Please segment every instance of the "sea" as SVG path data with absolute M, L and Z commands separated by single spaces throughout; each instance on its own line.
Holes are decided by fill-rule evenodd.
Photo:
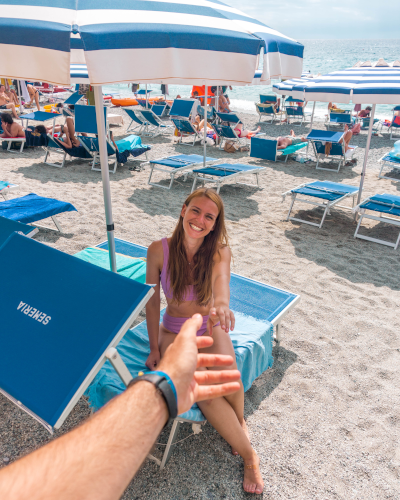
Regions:
M 349 68 L 359 61 L 375 61 L 382 57 L 389 62 L 400 60 L 400 39 L 378 39 L 320 40 L 314 39 L 312 40 L 299 40 L 305 47 L 304 54 L 303 71 L 316 75 Z M 238 112 L 242 112 L 256 114 L 254 102 L 259 102 L 259 94 L 272 93 L 272 86 L 257 85 L 255 86 L 238 86 L 228 91 L 232 109 Z M 190 96 L 192 86 L 180 85 L 169 85 L 169 94 L 172 99 L 178 94 L 182 97 Z M 125 96 L 132 96 L 130 86 L 126 84 L 104 86 L 104 92 L 115 93 Z M 377 105 L 376 114 L 377 118 L 391 118 L 393 105 Z M 327 111 L 327 103 L 318 102 L 316 106 L 315 113 L 316 117 L 323 118 Z M 160 85 L 149 84 L 148 89 L 154 91 L 150 94 L 154 96 L 162 94 Z M 339 106 L 344 109 L 353 109 L 353 104 Z M 144 84 L 139 87 L 144 89 Z M 273 80 L 272 84 L 277 81 Z

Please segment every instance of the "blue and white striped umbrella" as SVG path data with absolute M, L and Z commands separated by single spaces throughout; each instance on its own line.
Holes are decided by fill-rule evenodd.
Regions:
M 272 87 L 278 93 L 286 95 L 290 92 L 293 97 L 304 99 L 308 101 L 314 101 L 362 104 L 400 104 L 400 63 L 395 62 L 390 65 L 386 63 L 382 66 L 361 66 L 334 72 L 311 79 L 295 79 L 282 82 Z
M 266 82 L 272 78 L 301 76 L 303 45 L 263 24 L 247 15 L 216 0 L 175 0 L 171 1 L 137 0 L 63 0 L 0 0 L 1 16 L 0 42 L 4 48 L 0 53 L 0 68 L 3 76 L 62 84 L 70 84 L 70 63 L 87 64 L 91 84 L 96 85 L 136 81 L 147 83 L 203 84 L 205 80 L 211 85 L 221 83 L 240 85 L 251 83 L 258 64 L 260 52 L 264 50 L 264 68 L 262 80 Z

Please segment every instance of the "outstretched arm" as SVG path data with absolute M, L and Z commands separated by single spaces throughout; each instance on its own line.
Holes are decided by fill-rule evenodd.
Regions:
M 81 426 L 0 471 L 0 488 L 2 500 L 73 500 L 77 499 L 114 500 L 119 499 L 142 463 L 168 418 L 168 411 L 163 398 L 151 383 L 142 380 L 114 399 Z M 237 370 L 212 371 L 208 370 L 195 372 L 196 367 L 229 366 L 234 362 L 230 356 L 198 354 L 198 349 L 211 346 L 213 340 L 209 337 L 196 337 L 196 332 L 202 322 L 202 317 L 197 314 L 186 322 L 174 343 L 169 346 L 159 368 L 170 376 L 176 388 L 178 399 L 178 414 L 187 411 L 194 402 L 228 395 L 238 390 L 240 374 Z
M 146 305 L 147 328 L 148 332 L 150 347 L 150 354 L 146 362 L 146 366 L 151 370 L 155 370 L 160 361 L 161 357 L 158 344 L 159 327 L 160 319 L 160 270 L 162 266 L 161 255 L 162 257 L 162 244 L 160 240 L 152 243 L 149 247 L 147 252 L 146 279 L 146 284 L 156 285 L 154 288 L 154 293 Z
M 208 330 L 211 336 L 212 334 L 212 328 L 219 320 L 221 328 L 228 332 L 234 329 L 235 321 L 233 312 L 229 310 L 230 292 L 229 284 L 230 280 L 230 270 L 231 252 L 229 247 L 222 247 L 216 257 L 218 260 L 214 262 L 213 275 L 213 293 L 214 303 L 209 312 Z

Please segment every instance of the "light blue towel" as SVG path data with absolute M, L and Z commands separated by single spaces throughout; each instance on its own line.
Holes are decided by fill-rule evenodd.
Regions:
M 141 138 L 135 135 L 131 135 L 123 139 L 116 141 L 116 144 L 120 153 L 121 153 L 128 150 L 129 151 L 137 147 L 142 145 Z
M 272 349 L 273 325 L 267 321 L 261 321 L 241 313 L 235 312 L 236 323 L 235 330 L 230 334 L 235 351 L 238 368 L 240 370 L 245 391 L 249 389 L 256 378 L 273 364 Z M 145 363 L 150 351 L 146 322 L 142 322 L 132 330 L 129 329 L 117 347 L 118 351 L 133 377 L 141 370 L 147 370 Z M 85 393 L 88 397 L 90 406 L 96 411 L 126 388 L 108 360 L 103 366 Z M 204 417 L 196 403 L 189 411 L 181 415 L 181 417 L 198 422 L 203 421 Z M 164 309 L 161 313 L 161 319 L 165 311 Z

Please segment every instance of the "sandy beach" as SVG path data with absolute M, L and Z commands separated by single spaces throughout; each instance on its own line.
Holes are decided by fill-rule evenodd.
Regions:
M 247 152 L 228 154 L 216 147 L 208 147 L 208 156 L 267 167 L 260 177 L 260 187 L 223 185 L 220 193 L 225 203 L 227 222 L 233 256 L 232 271 L 300 295 L 301 301 L 282 323 L 282 343 L 274 348 L 274 366 L 256 380 L 245 396 L 245 412 L 252 443 L 260 457 L 265 486 L 264 499 L 331 500 L 365 500 L 400 499 L 400 307 L 400 250 L 353 238 L 355 223 L 350 212 L 332 210 L 322 228 L 286 221 L 290 197 L 282 202 L 282 193 L 307 181 L 326 180 L 358 186 L 367 134 L 363 131 L 350 142 L 356 146 L 357 165 L 343 166 L 338 173 L 316 170 L 314 162 L 303 164 L 291 160 L 286 163 L 276 163 L 250 158 Z M 89 162 L 74 160 L 59 169 L 43 164 L 44 150 L 35 147 L 23 155 L 0 151 L 1 179 L 17 184 L 19 188 L 9 198 L 33 193 L 70 202 L 79 210 L 58 216 L 65 233 L 41 230 L 34 238 L 70 255 L 106 239 L 101 173 L 90 170 Z M 161 473 L 153 462 L 147 460 L 124 494 L 124 500 L 240 499 L 251 497 L 242 490 L 243 461 L 231 454 L 229 445 L 206 423 L 201 433 L 177 444 L 170 462 Z M 171 234 L 184 200 L 191 190 L 192 179 L 178 178 L 170 192 L 147 185 L 149 167 L 140 172 L 128 170 L 134 163 L 127 163 L 110 176 L 116 236 L 143 245 Z M 0 468 L 53 439 L 42 426 L 0 395 Z M 393 145 L 386 132 L 372 138 L 363 198 L 378 193 L 400 194 L 400 183 L 378 178 L 379 160 Z M 175 153 L 202 154 L 202 146 L 174 145 L 172 135 L 141 139 L 153 147 L 148 157 L 157 158 Z M 76 426 L 90 415 L 90 408 L 82 397 L 57 436 Z M 289 133 L 290 128 L 306 135 L 310 126 L 294 127 L 261 122 L 262 131 L 272 138 Z M 373 236 L 394 241 L 399 232 L 392 227 L 370 221 L 364 224 Z M 316 220 L 322 214 L 298 204 L 295 213 L 310 220 Z M 255 128 L 259 116 L 241 113 L 246 127 Z M 123 138 L 129 121 L 126 114 L 124 127 L 112 127 L 116 139 Z M 178 439 L 183 439 L 192 432 L 190 425 L 183 425 Z M 166 444 L 167 434 L 165 430 L 157 441 Z M 323 122 L 315 122 L 313 128 L 325 129 Z M 125 113 L 120 109 L 112 108 L 112 113 Z M 52 227 L 51 219 L 44 222 Z M 161 445 L 154 452 L 160 454 Z

